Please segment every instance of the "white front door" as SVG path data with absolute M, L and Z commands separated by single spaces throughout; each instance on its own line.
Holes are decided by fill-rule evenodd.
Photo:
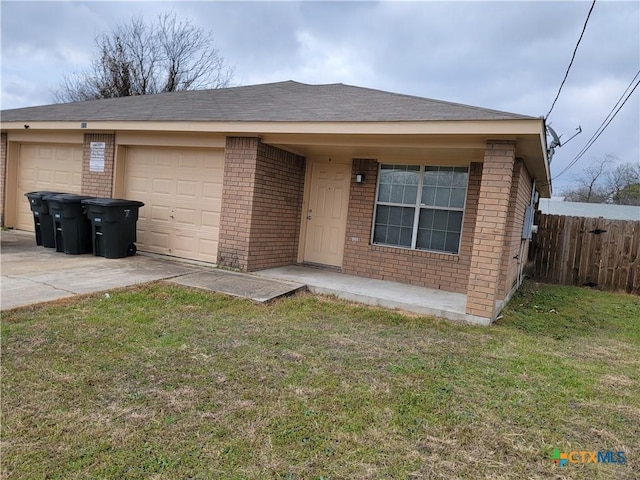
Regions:
M 313 163 L 312 167 L 309 199 L 306 220 L 306 235 L 304 255 L 304 262 L 316 263 L 333 266 L 341 266 L 342 262 L 345 239 L 351 168 L 350 164 L 328 163 Z

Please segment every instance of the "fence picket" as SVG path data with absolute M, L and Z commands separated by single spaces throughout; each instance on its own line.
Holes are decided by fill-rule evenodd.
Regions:
M 534 238 L 535 256 L 535 277 L 538 281 L 571 285 L 591 285 L 603 290 L 622 290 L 640 295 L 640 221 L 622 221 L 599 218 L 573 217 L 539 214 L 539 229 Z

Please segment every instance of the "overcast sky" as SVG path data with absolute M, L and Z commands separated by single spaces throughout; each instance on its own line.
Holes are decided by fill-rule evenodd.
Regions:
M 1 1 L 1 109 L 53 103 L 52 95 L 65 73 L 83 70 L 91 64 L 95 36 L 135 16 L 153 17 L 170 9 L 213 33 L 218 48 L 235 71 L 234 84 L 242 85 L 291 80 L 314 84 L 339 82 L 542 117 L 551 108 L 592 1 L 403 2 L 128 2 Z M 584 132 L 557 151 L 552 163 L 552 175 L 556 175 L 575 157 L 609 113 L 640 68 L 640 2 L 634 0 L 618 2 L 598 0 L 566 83 L 548 122 L 566 141 L 580 124 Z M 594 145 L 574 167 L 554 181 L 554 194 L 560 192 L 584 167 L 610 153 L 616 155 L 620 162 L 640 162 L 640 86 Z

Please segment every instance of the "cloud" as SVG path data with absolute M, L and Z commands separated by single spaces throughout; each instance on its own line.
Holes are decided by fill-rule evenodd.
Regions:
M 590 6 L 589 2 L 393 2 L 2 2 L 2 108 L 48 103 L 51 89 L 57 86 L 63 74 L 89 66 L 95 36 L 138 14 L 149 18 L 169 9 L 212 32 L 218 48 L 229 64 L 236 67 L 236 84 L 249 84 L 292 79 L 309 83 L 345 83 L 537 116 L 547 113 L 563 77 Z M 597 2 L 569 76 L 549 121 L 568 139 L 580 124 L 585 132 L 557 151 L 551 170 L 555 173 L 568 164 L 604 118 L 640 66 L 639 2 Z M 584 159 L 615 152 L 622 161 L 639 161 L 640 94 L 638 90 Z M 558 186 L 567 181 L 565 175 L 558 180 Z M 573 169 L 582 169 L 582 160 Z
M 251 77 L 252 83 L 279 81 L 285 79 L 294 79 L 298 81 L 312 83 L 338 83 L 357 84 L 367 78 L 371 77 L 372 73 L 365 59 L 362 58 L 361 52 L 347 45 L 340 45 L 317 37 L 307 31 L 296 32 L 296 43 L 297 47 L 293 55 L 294 61 L 289 65 Z

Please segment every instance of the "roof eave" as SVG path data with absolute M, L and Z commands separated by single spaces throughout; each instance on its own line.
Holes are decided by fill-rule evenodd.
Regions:
M 274 121 L 151 121 L 129 120 L 69 121 L 17 121 L 1 122 L 0 127 L 3 131 L 28 129 L 33 131 L 40 130 L 160 131 L 224 133 L 242 134 L 249 133 L 281 133 L 358 134 L 394 135 L 403 134 L 440 134 L 509 135 L 536 134 L 540 132 L 541 119 L 525 119 L 461 120 L 380 121 L 340 121 L 328 122 Z

